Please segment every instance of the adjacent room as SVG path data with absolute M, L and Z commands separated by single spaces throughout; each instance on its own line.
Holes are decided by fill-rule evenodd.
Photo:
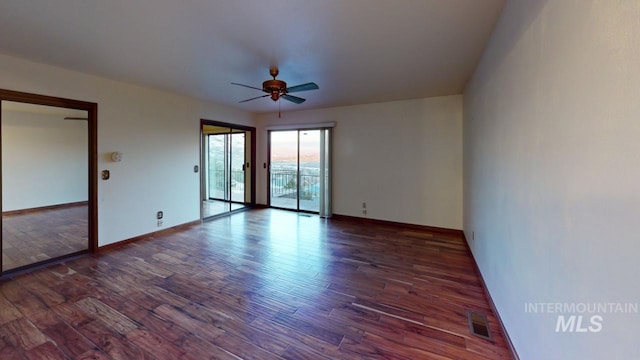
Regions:
M 0 154 L 1 190 L 0 359 L 640 359 L 638 342 L 640 290 L 632 284 L 640 248 L 633 233 L 640 209 L 640 104 L 640 3 L 636 1 L 566 0 L 343 0 L 104 1 L 38 0 L 0 3 Z
M 2 108 L 2 198 L 2 240 L 2 271 L 19 268 L 45 260 L 88 250 L 88 116 L 86 111 L 73 109 L 2 101 Z

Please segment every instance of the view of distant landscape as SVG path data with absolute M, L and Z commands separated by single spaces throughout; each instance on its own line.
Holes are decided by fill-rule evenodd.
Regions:
M 319 208 L 320 176 L 320 130 L 303 131 L 271 131 L 270 188 L 271 206 L 317 212 Z M 209 154 L 208 170 L 209 174 L 209 199 L 227 201 L 244 202 L 245 173 L 243 167 L 245 160 L 245 138 L 244 133 L 234 133 L 230 134 L 217 134 L 208 136 Z
M 300 131 L 299 151 L 300 163 L 298 175 L 298 131 L 280 131 L 271 133 L 271 161 L 270 178 L 271 202 L 273 206 L 289 208 L 296 208 L 297 196 L 300 200 L 300 210 L 318 211 L 319 179 L 320 156 L 319 152 L 320 146 L 320 131 L 316 130 Z M 298 178 L 300 182 L 298 195 Z
M 245 159 L 245 137 L 244 133 L 236 133 L 232 134 L 209 135 L 209 174 L 210 178 L 209 185 L 209 197 L 214 199 L 225 200 L 229 200 L 230 195 L 232 201 L 244 202 L 244 175 L 243 166 Z M 230 165 L 231 171 L 227 170 Z

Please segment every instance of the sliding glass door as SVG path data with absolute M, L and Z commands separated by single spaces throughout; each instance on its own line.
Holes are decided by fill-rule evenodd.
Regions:
M 203 218 L 219 215 L 243 208 L 251 202 L 251 177 L 248 168 L 251 162 L 249 158 L 251 145 L 248 140 L 252 133 L 244 129 L 230 127 L 210 125 L 203 125 Z
M 270 131 L 270 174 L 269 184 L 270 206 L 286 209 L 308 212 L 319 213 L 323 216 L 328 216 L 330 212 L 329 181 L 329 129 L 312 129 L 304 130 Z

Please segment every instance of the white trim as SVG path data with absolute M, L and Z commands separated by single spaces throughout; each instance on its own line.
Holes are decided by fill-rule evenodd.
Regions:
M 336 126 L 336 122 L 327 122 L 323 123 L 316 123 L 294 124 L 289 124 L 277 125 L 269 126 L 264 129 L 268 130 L 296 130 L 311 129 L 315 129 L 332 128 Z

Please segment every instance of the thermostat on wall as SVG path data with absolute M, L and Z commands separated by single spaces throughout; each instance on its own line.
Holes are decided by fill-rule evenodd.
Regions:
M 115 162 L 120 162 L 122 159 L 122 153 L 120 152 L 112 152 L 111 155 L 111 160 Z

